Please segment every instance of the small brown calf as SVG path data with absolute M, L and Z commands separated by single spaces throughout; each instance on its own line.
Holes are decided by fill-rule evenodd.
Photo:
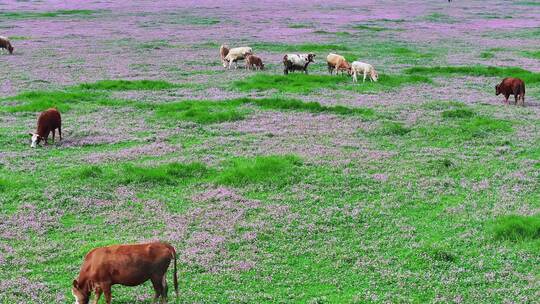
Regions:
M 264 65 L 261 58 L 254 55 L 248 55 L 246 58 L 246 68 L 249 69 L 258 69 L 262 70 L 264 69 Z

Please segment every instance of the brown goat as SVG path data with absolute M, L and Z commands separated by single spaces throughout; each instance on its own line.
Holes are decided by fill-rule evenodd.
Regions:
M 262 70 L 264 69 L 264 65 L 261 58 L 254 55 L 248 55 L 246 58 L 246 68 L 249 69 L 258 69 Z
M 512 78 L 508 77 L 503 79 L 501 83 L 495 86 L 496 92 L 496 96 L 502 93 L 505 97 L 505 103 L 508 104 L 509 102 L 508 100 L 510 95 L 514 95 L 515 99 L 516 106 L 521 98 L 521 105 L 524 106 L 525 104 L 525 85 L 522 79 L 516 78 Z
M 32 137 L 31 147 L 34 148 L 39 144 L 41 140 L 44 140 L 45 144 L 47 144 L 47 140 L 50 133 L 52 131 L 53 144 L 55 137 L 55 129 L 58 129 L 60 140 L 62 140 L 61 129 L 61 115 L 57 109 L 51 108 L 41 113 L 38 118 L 37 125 L 37 131 L 34 133 L 29 133 Z
M 9 39 L 7 37 L 1 36 L 0 37 L 0 49 L 2 48 L 7 49 L 10 54 L 13 54 L 14 48 L 11 44 Z

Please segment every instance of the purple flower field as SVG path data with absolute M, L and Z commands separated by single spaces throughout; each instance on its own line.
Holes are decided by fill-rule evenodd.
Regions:
M 378 0 L 356 1 L 101 1 L 93 1 L 0 1 L 0 36 L 7 36 L 15 48 L 13 55 L 0 48 L 0 207 L 0 303 L 74 303 L 71 288 L 86 254 L 95 247 L 163 240 L 174 246 L 178 252 L 179 298 L 169 291 L 169 301 L 176 303 L 537 303 L 540 292 L 540 1 L 400 1 Z M 330 51 L 374 66 L 380 75 L 379 81 L 354 84 L 348 75 L 329 76 L 325 58 Z M 38 113 L 55 106 L 62 112 L 62 141 L 32 149 L 28 132 L 34 132 Z M 251 47 L 266 65 L 263 71 L 223 68 L 219 55 L 220 44 Z M 526 83 L 525 107 L 504 104 L 504 96 L 495 96 L 495 86 L 505 77 L 521 77 Z M 154 295 L 151 282 L 135 287 L 113 286 L 113 303 L 151 303 Z M 307 76 L 297 72 L 283 76 L 283 54 L 315 52 L 316 56 Z M 172 290 L 171 268 L 167 279 Z

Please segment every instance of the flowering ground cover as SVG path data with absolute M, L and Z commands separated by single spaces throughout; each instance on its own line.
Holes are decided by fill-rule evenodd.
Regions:
M 158 1 L 5 1 L 0 3 L 0 35 L 10 37 L 16 50 L 12 56 L 0 50 L 0 186 L 0 303 L 65 303 L 73 301 L 70 289 L 85 254 L 93 248 L 110 244 L 165 240 L 178 250 L 180 291 L 178 303 L 535 303 L 540 297 L 540 64 L 540 13 L 537 1 L 392 1 L 386 0 L 340 1 Z M 324 58 L 330 51 L 374 65 L 380 74 L 380 81 L 354 84 L 347 75 L 329 76 Z M 29 132 L 34 131 L 37 113 L 54 106 L 62 112 L 64 140 L 31 150 Z M 265 63 L 265 71 L 224 70 L 218 57 L 221 43 L 231 46 L 250 45 Z M 526 107 L 505 106 L 493 87 L 505 76 L 518 76 L 526 81 Z M 138 287 L 113 286 L 113 303 L 152 303 L 153 293 L 150 282 Z M 281 62 L 284 52 L 314 52 L 316 56 L 307 76 L 296 72 L 285 76 Z

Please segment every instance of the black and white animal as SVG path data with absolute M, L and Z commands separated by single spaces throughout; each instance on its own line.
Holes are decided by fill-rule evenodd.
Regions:
M 287 75 L 289 71 L 293 71 L 297 70 L 304 71 L 305 74 L 308 74 L 308 67 L 310 63 L 314 63 L 314 58 L 316 55 L 312 53 L 305 54 L 286 54 L 283 59 L 284 69 L 284 74 Z

